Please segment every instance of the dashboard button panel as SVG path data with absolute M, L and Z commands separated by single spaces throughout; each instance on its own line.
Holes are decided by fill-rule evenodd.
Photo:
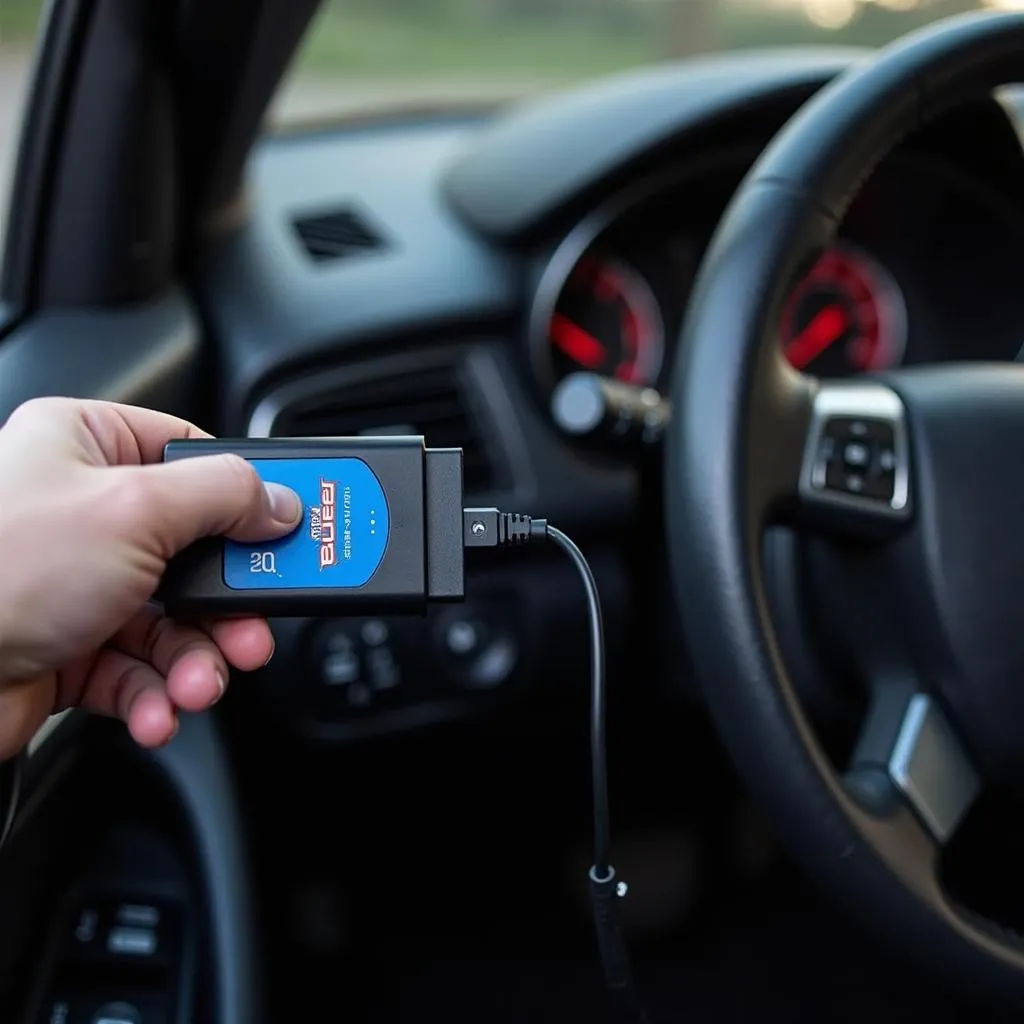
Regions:
M 406 677 L 406 664 L 416 646 L 422 627 L 416 620 L 364 619 L 331 619 L 315 623 L 309 633 L 306 647 L 308 667 L 307 702 L 314 716 L 332 718 L 373 713 L 400 705 L 411 696 Z

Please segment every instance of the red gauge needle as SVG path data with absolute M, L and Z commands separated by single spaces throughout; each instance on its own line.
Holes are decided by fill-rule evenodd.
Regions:
M 578 364 L 589 369 L 595 369 L 604 364 L 608 356 L 607 348 L 596 338 L 562 314 L 554 313 L 549 330 L 551 339 L 563 352 Z
M 848 323 L 846 311 L 840 305 L 830 305 L 821 309 L 798 335 L 787 344 L 785 354 L 790 363 L 797 369 L 804 369 L 811 361 L 839 339 L 845 331 Z

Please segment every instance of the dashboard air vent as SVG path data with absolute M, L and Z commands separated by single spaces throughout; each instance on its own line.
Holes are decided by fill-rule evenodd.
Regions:
M 386 248 L 387 244 L 381 234 L 373 229 L 363 215 L 350 208 L 344 208 L 325 214 L 298 218 L 292 223 L 302 245 L 313 260 L 317 262 L 332 261 Z
M 471 412 L 458 369 L 451 365 L 412 368 L 382 377 L 351 383 L 291 404 L 276 416 L 272 430 L 273 436 L 297 437 L 398 435 L 409 434 L 423 435 L 430 447 L 461 447 L 464 452 L 464 487 L 467 494 L 487 492 L 498 485 L 496 470 L 478 422 Z

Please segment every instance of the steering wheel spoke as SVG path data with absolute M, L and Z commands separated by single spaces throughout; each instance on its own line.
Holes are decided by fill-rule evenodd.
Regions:
M 949 842 L 982 790 L 981 776 L 939 703 L 931 696 L 899 682 L 878 686 L 844 780 L 846 789 L 863 809 L 879 819 L 891 820 L 901 805 L 909 809 L 932 843 L 939 847 Z

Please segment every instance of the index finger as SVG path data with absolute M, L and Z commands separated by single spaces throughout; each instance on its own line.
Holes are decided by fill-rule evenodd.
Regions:
M 126 441 L 137 448 L 139 459 L 144 464 L 162 462 L 164 446 L 172 440 L 191 439 L 209 439 L 213 436 L 185 419 L 142 407 L 110 402 L 89 402 L 93 433 L 110 431 L 111 437 L 96 436 L 109 461 L 116 464 L 126 461 L 117 454 L 124 453 Z

